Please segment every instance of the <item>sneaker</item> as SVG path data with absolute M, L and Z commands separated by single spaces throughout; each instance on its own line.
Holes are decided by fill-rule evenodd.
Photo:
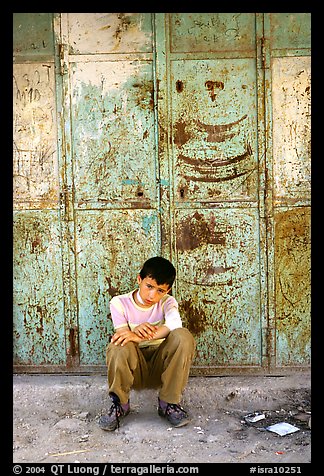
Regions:
M 188 414 L 180 405 L 167 403 L 166 407 L 164 408 L 159 404 L 158 408 L 158 412 L 159 416 L 166 418 L 174 427 L 179 427 L 187 425 L 190 421 L 190 418 Z
M 123 408 L 117 395 L 112 395 L 111 397 L 113 402 L 111 406 L 107 415 L 102 415 L 99 419 L 98 423 L 100 428 L 106 431 L 115 431 L 120 425 L 120 421 L 124 418 L 130 413 L 130 409 L 129 404 L 126 410 Z

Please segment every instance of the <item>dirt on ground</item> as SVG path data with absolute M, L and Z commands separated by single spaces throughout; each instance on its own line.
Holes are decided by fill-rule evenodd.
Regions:
M 181 404 L 190 412 L 192 419 L 188 426 L 175 428 L 157 414 L 157 390 L 148 390 L 131 393 L 131 412 L 115 432 L 105 432 L 98 427 L 98 418 L 108 410 L 110 405 L 105 375 L 82 376 L 62 375 L 15 375 L 13 391 L 13 463 L 20 463 L 225 463 L 311 463 L 311 387 L 309 374 L 298 373 L 290 376 L 280 377 L 247 376 L 231 377 L 190 377 Z M 267 428 L 276 423 L 288 423 L 298 430 L 282 437 Z M 258 421 L 248 421 L 247 415 L 260 416 Z

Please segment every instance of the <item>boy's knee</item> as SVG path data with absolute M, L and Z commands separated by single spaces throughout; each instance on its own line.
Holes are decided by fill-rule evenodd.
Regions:
M 173 341 L 175 342 L 177 346 L 181 346 L 187 348 L 189 349 L 187 350 L 194 349 L 195 347 L 195 341 L 193 336 L 190 331 L 186 328 L 181 327 L 183 328 L 178 328 L 171 331 L 168 337 L 168 340 Z
M 108 362 L 108 359 L 114 358 L 123 359 L 128 359 L 135 354 L 136 354 L 136 350 L 135 345 L 133 342 L 128 342 L 126 345 L 122 346 L 111 343 L 107 346 L 106 359 Z

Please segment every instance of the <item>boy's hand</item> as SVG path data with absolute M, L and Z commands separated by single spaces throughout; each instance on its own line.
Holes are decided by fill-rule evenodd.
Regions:
M 139 325 L 132 331 L 128 328 L 120 329 L 112 336 L 111 341 L 113 344 L 123 346 L 129 342 L 139 343 L 144 340 L 150 340 L 156 338 L 156 333 L 159 328 L 159 333 L 165 326 L 159 327 L 151 324 L 147 322 Z M 167 330 L 167 333 L 163 332 L 163 334 L 159 337 L 164 337 L 168 334 L 169 330 Z
M 133 342 L 138 343 L 143 339 L 138 336 L 128 328 L 127 328 L 123 330 L 120 330 L 113 335 L 111 339 L 111 343 L 114 343 L 115 345 L 119 345 L 123 346 L 129 342 Z
M 139 325 L 135 328 L 133 332 L 142 339 L 147 340 L 153 339 L 155 336 L 158 326 L 153 325 L 147 322 L 146 322 Z

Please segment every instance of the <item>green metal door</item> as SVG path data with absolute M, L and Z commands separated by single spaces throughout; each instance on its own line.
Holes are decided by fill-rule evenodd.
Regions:
M 64 58 L 67 66 L 63 81 L 67 83 L 66 94 L 72 98 L 67 110 L 71 112 L 71 156 L 73 164 L 74 190 L 73 204 L 75 225 L 75 238 L 76 294 L 78 302 L 78 321 L 80 365 L 101 364 L 105 362 L 105 350 L 111 325 L 108 317 L 109 299 L 115 294 L 135 288 L 136 276 L 146 257 L 160 253 L 160 232 L 156 122 L 154 101 L 153 48 L 152 21 L 151 15 L 143 14 L 62 14 L 62 40 L 66 54 Z
M 264 372 L 309 364 L 310 330 L 309 288 L 310 154 L 309 146 L 310 38 L 309 14 L 159 13 L 66 13 L 58 14 L 14 14 L 14 91 L 15 307 L 15 363 L 18 370 L 56 370 L 90 371 L 104 367 L 106 342 L 112 330 L 109 315 L 109 299 L 136 286 L 135 277 L 144 259 L 160 253 L 174 261 L 178 274 L 173 293 L 178 300 L 183 318 L 198 342 L 193 372 L 206 374 L 227 373 L 235 371 Z
M 66 365 L 65 339 L 64 296 L 66 291 L 63 278 L 62 263 L 62 247 L 60 201 L 60 176 L 58 166 L 58 135 L 55 98 L 56 82 L 52 14 L 34 14 L 15 14 L 13 18 L 14 36 L 13 96 L 13 121 L 14 153 L 13 174 L 14 222 L 13 228 L 14 240 L 13 248 L 14 328 L 14 363 L 18 365 L 34 366 L 51 365 Z
M 263 151 L 263 142 L 258 133 L 258 118 L 260 95 L 258 86 L 256 17 L 250 14 L 172 14 L 165 25 L 166 35 L 171 38 L 167 65 L 168 87 L 172 108 L 166 122 L 170 124 L 169 133 L 171 144 L 170 159 L 173 171 L 172 232 L 178 271 L 177 293 L 182 313 L 190 330 L 194 333 L 197 341 L 197 353 L 195 363 L 205 372 L 216 367 L 236 367 L 247 366 L 251 369 L 262 365 L 262 343 L 261 282 L 264 272 L 261 235 L 259 183 L 264 171 L 259 166 Z

